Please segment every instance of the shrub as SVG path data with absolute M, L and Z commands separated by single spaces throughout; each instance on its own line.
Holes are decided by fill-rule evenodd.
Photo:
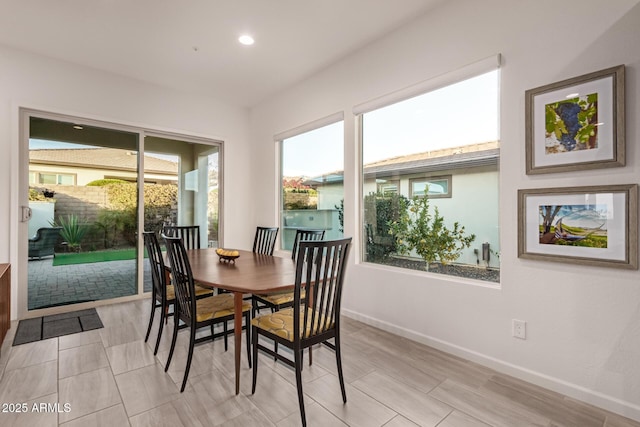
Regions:
M 453 229 L 448 228 L 444 223 L 444 219 L 439 213 L 438 208 L 434 206 L 433 215 L 430 210 L 428 197 L 414 197 L 409 203 L 408 209 L 401 213 L 400 217 L 389 222 L 389 233 L 395 237 L 397 250 L 401 255 L 414 251 L 425 260 L 427 271 L 431 262 L 438 260 L 443 264 L 454 261 L 459 258 L 461 249 L 468 248 L 475 239 L 475 234 L 466 235 L 464 226 L 460 226 L 458 222 L 453 223 Z
M 339 230 L 342 234 L 344 231 L 344 199 L 341 199 L 340 204 L 338 205 L 334 205 L 334 206 L 338 213 L 339 229 Z
M 110 208 L 100 212 L 96 224 L 103 233 L 103 239 L 105 247 L 115 247 L 121 239 L 132 245 L 136 244 L 137 217 L 136 210 L 138 193 L 136 184 L 123 181 L 109 184 L 106 188 Z M 174 214 L 177 203 L 177 185 L 169 184 L 144 184 L 144 222 L 146 230 L 160 230 L 164 221 L 175 222 Z
M 29 201 L 44 201 L 48 200 L 43 194 L 34 188 L 29 188 Z
M 104 186 L 116 184 L 128 183 L 129 182 L 119 179 L 100 179 L 89 182 L 85 185 L 88 186 Z
M 407 209 L 408 205 L 408 200 L 404 195 L 376 192 L 378 193 L 370 192 L 364 199 L 364 210 L 365 230 L 367 238 L 366 248 L 367 250 L 367 261 L 371 261 L 375 262 L 387 257 L 391 253 L 396 252 L 396 243 L 394 238 L 389 234 L 389 223 L 393 221 L 397 221 Z
M 86 221 L 82 220 L 77 216 L 73 214 L 71 214 L 66 216 L 67 217 L 59 216 L 57 222 L 50 224 L 53 226 L 57 226 L 62 227 L 60 234 L 63 239 L 67 244 L 70 249 L 80 251 L 81 243 L 85 235 L 90 230 L 90 226 Z
M 123 230 L 126 221 L 123 217 L 127 214 L 122 211 L 118 210 L 104 209 L 99 212 L 95 225 L 98 230 L 102 231 L 103 246 L 106 248 L 117 246 L 119 236 Z

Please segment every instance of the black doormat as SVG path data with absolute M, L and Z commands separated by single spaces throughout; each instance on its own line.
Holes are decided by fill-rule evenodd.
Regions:
M 13 346 L 19 345 L 32 342 L 81 332 L 96 329 L 103 328 L 103 325 L 95 308 L 84 310 L 23 320 L 19 321 L 15 337 L 13 342 Z

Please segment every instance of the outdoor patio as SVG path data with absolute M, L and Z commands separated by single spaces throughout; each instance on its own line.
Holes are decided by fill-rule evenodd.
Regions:
M 28 262 L 28 310 L 74 303 L 108 299 L 137 294 L 137 288 L 135 280 L 135 260 L 114 261 L 67 265 L 53 266 L 53 258 L 45 258 L 40 260 L 34 259 Z M 151 281 L 149 265 L 145 259 L 144 266 L 144 292 L 151 291 Z

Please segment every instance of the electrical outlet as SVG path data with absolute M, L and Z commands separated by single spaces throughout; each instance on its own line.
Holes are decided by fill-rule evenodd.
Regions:
M 521 339 L 526 339 L 526 322 L 521 320 L 513 319 L 512 322 L 512 333 L 513 337 Z

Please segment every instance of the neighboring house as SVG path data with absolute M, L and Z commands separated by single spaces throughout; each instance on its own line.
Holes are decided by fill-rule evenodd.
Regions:
M 104 189 L 96 187 L 85 187 L 90 182 L 101 179 L 117 179 L 134 182 L 137 180 L 137 168 L 138 158 L 137 153 L 127 150 L 103 148 L 80 148 L 76 149 L 39 149 L 29 150 L 29 185 L 41 189 L 46 188 L 54 192 L 55 203 L 44 201 L 28 202 L 33 214 L 29 224 L 29 236 L 33 236 L 39 227 L 48 227 L 56 217 L 72 214 L 80 215 L 85 220 L 96 221 L 99 211 L 108 205 Z M 160 184 L 178 184 L 178 162 L 147 155 L 144 160 L 145 166 L 144 179 L 145 183 Z
M 470 249 L 465 250 L 458 262 L 476 265 L 475 249 L 480 250 L 483 243 L 488 243 L 494 252 L 499 252 L 498 206 L 498 173 L 499 143 L 494 141 L 413 154 L 386 159 L 364 165 L 363 170 L 364 180 L 363 195 L 376 192 L 387 193 L 398 193 L 410 198 L 424 195 L 427 189 L 432 206 L 437 206 L 441 215 L 451 224 L 456 221 L 463 225 L 467 233 L 477 235 Z M 318 209 L 335 209 L 335 205 L 339 205 L 343 192 L 343 176 L 341 170 L 309 179 L 303 183 L 318 190 Z M 497 257 L 492 264 L 498 266 Z
M 47 185 L 70 185 L 83 186 L 92 181 L 100 179 L 118 179 L 135 182 L 137 178 L 137 166 L 138 158 L 137 153 L 127 150 L 104 148 L 81 148 L 79 149 L 40 149 L 30 150 L 29 169 L 29 184 L 38 186 Z M 164 184 L 169 183 L 178 183 L 178 163 L 149 155 L 145 155 L 144 181 L 150 183 Z

